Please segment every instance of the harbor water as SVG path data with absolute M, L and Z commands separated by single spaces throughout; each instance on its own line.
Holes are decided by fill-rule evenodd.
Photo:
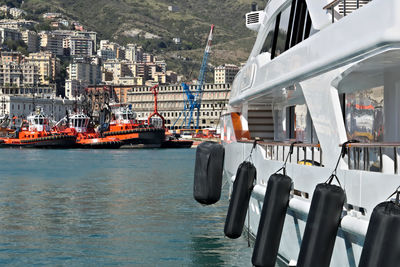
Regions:
M 208 207 L 200 206 L 193 198 L 193 176 L 195 157 L 195 149 L 168 150 L 53 150 L 1 149 L 0 154 L 0 232 L 0 265 L 92 266 L 96 265 L 151 266 L 250 266 L 252 249 L 248 247 L 245 236 L 233 241 L 223 236 L 223 229 L 228 203 L 226 186 L 219 204 Z

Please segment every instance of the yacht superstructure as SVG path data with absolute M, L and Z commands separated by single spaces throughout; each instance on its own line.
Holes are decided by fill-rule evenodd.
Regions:
M 400 122 L 398 108 L 400 101 L 400 21 L 398 17 L 400 10 L 400 1 L 394 0 L 352 1 L 310 0 L 269 0 L 265 9 L 246 14 L 246 27 L 259 33 L 248 60 L 234 80 L 228 112 L 222 117 L 221 138 L 225 147 L 224 177 L 233 183 L 238 165 L 249 156 L 254 140 L 260 139 L 251 157 L 257 170 L 257 179 L 250 201 L 248 217 L 245 222 L 251 235 L 256 236 L 268 178 L 281 167 L 289 152 L 289 146 L 294 141 L 298 142 L 294 147 L 294 153 L 289 158 L 286 169 L 294 184 L 279 248 L 279 256 L 284 263 L 296 264 L 314 188 L 317 184 L 323 182 L 331 175 L 340 154 L 342 144 L 353 139 L 358 142 L 345 145 L 348 154 L 340 161 L 337 175 L 345 191 L 347 199 L 330 266 L 357 266 L 359 261 L 372 210 L 379 203 L 385 201 L 400 184 L 399 170 Z

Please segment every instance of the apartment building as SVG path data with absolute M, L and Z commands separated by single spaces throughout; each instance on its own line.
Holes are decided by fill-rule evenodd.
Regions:
M 90 84 L 86 81 L 80 80 L 73 80 L 67 79 L 65 82 L 65 97 L 69 99 L 76 99 L 85 92 L 85 88 Z
M 132 62 L 142 62 L 143 60 L 143 53 L 144 55 L 143 49 L 142 47 L 135 44 L 129 44 L 126 46 L 125 53 L 125 59 Z
M 142 61 L 146 63 L 151 63 L 155 62 L 155 57 L 151 54 L 147 53 L 143 53 L 143 56 Z
M 85 56 L 89 56 L 93 55 L 94 49 L 94 44 L 92 39 L 88 37 L 82 36 L 70 36 L 66 38 L 66 42 L 68 46 L 70 56 L 76 56 L 80 57 Z
M 63 36 L 61 35 L 49 32 L 41 32 L 39 33 L 40 41 L 40 46 L 41 50 L 49 51 L 57 56 L 62 56 L 64 55 Z
M 7 52 L 9 51 L 5 51 L 1 52 L 1 62 L 4 63 L 8 63 L 13 62 L 19 64 L 21 63 L 23 59 L 23 55 L 19 52 L 13 51 Z
M 15 29 L 5 28 L 0 28 L 0 43 L 3 43 L 7 40 L 11 40 L 15 41 L 17 40 L 21 40 L 22 37 L 21 32 Z
M 135 77 L 135 76 L 130 67 L 131 65 L 132 64 L 126 61 L 122 61 L 115 59 L 113 60 L 108 60 L 103 63 L 103 67 L 104 71 L 108 72 L 113 74 L 113 83 L 118 83 L 115 81 L 119 80 L 119 78 L 128 76 L 131 77 Z
M 120 47 L 119 44 L 115 43 L 116 42 L 111 42 L 108 40 L 100 40 L 100 45 L 99 49 L 102 50 L 111 50 L 116 52 L 117 48 Z
M 30 28 L 38 24 L 38 22 L 30 20 L 20 19 L 17 20 L 13 19 L 4 19 L 0 20 L 0 27 L 4 28 L 13 29 L 17 30 L 23 28 Z
M 116 58 L 120 60 L 124 60 L 126 56 L 126 54 L 125 47 L 118 47 L 116 51 Z
M 22 36 L 22 40 L 24 41 L 27 46 L 27 51 L 30 53 L 37 52 L 39 51 L 40 43 L 39 36 L 35 31 L 25 30 L 21 32 Z
M 24 59 L 22 54 L 18 52 L 1 52 L 0 69 L 0 94 L 13 95 L 52 94 L 56 91 L 55 85 L 50 83 L 42 84 L 40 78 L 40 66 Z
M 239 70 L 239 67 L 235 65 L 231 64 L 226 64 L 216 67 L 214 70 L 214 83 L 217 84 L 221 84 L 232 83 L 235 77 Z
M 14 87 L 18 88 L 23 87 L 33 87 L 39 85 L 39 74 L 37 66 L 33 64 L 29 63 L 5 62 L 0 62 L 0 86 L 9 87 Z
M 97 51 L 97 55 L 104 61 L 115 59 L 117 58 L 117 54 L 116 51 L 109 49 L 100 49 Z
M 93 64 L 90 58 L 75 58 L 71 64 L 67 67 L 68 77 L 66 81 L 65 88 L 65 93 L 66 97 L 70 98 L 70 99 L 81 94 L 83 89 L 89 85 L 101 84 L 101 73 L 100 66 L 96 64 Z
M 97 51 L 97 46 L 96 48 L 97 40 L 97 32 L 91 31 L 84 31 L 80 30 L 82 31 L 75 31 L 75 36 L 88 38 L 92 40 L 92 47 L 93 53 L 94 55 Z
M 9 14 L 14 18 L 20 18 L 22 16 L 27 14 L 24 10 L 17 8 L 10 8 L 9 10 Z
M 56 75 L 59 71 L 60 67 L 60 59 L 55 56 L 55 55 L 48 51 L 41 51 L 43 52 L 35 53 L 30 53 L 28 57 L 26 57 L 25 61 L 33 64 L 38 67 L 39 76 L 40 82 L 40 84 L 45 85 L 49 85 L 51 81 L 55 81 Z

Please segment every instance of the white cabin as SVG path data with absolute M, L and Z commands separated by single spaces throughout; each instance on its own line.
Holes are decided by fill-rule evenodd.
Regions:
M 87 128 L 90 121 L 90 118 L 86 115 L 82 113 L 77 113 L 79 114 L 75 114 L 69 117 L 69 126 L 70 128 L 74 128 L 78 133 L 83 133 L 87 132 Z
M 29 125 L 29 131 L 50 131 L 49 120 L 47 115 L 45 114 L 44 113 L 42 107 L 38 106 L 37 108 L 36 106 L 36 111 L 30 114 L 27 118 Z

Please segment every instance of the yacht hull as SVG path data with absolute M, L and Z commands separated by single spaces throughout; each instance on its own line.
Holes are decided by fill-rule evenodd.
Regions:
M 390 174 L 380 174 L 379 178 L 372 172 L 362 172 L 354 170 L 338 170 L 338 175 L 345 190 L 348 203 L 355 207 L 362 207 L 367 212 L 363 215 L 355 209 L 348 210 L 346 214 L 342 219 L 337 236 L 330 266 L 349 266 L 354 267 L 358 265 L 367 229 L 370 214 L 377 203 L 384 201 L 381 196 L 389 196 L 393 190 L 393 184 L 398 184 L 398 175 Z M 289 204 L 279 248 L 279 259 L 286 263 L 297 261 L 313 192 L 318 183 L 325 182 L 332 172 L 332 168 L 302 165 L 294 162 L 287 164 L 287 174 L 293 179 L 295 191 L 302 192 L 302 196 L 294 195 Z M 268 177 L 282 167 L 282 161 L 268 159 L 268 150 L 262 145 L 258 145 L 252 156 L 253 162 L 257 169 L 257 183 L 250 198 L 249 211 L 249 217 L 245 221 L 245 226 L 251 237 L 256 236 L 265 194 Z M 224 178 L 230 181 L 231 190 L 237 168 L 248 156 L 252 147 L 251 143 L 232 142 L 224 144 L 226 153 L 225 152 Z M 377 179 L 384 179 L 387 183 L 376 186 Z M 293 159 L 297 157 L 295 152 Z

